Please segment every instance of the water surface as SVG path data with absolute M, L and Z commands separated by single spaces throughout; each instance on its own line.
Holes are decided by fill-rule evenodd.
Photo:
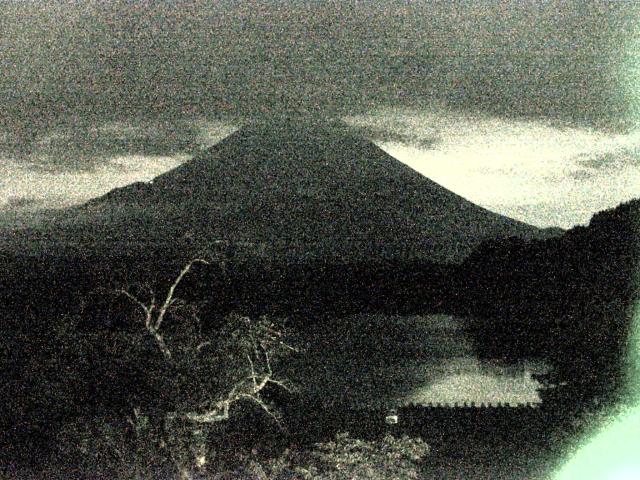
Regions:
M 298 383 L 303 391 L 314 399 L 330 402 L 346 402 L 354 405 L 379 406 L 403 405 L 409 403 L 457 404 L 540 403 L 540 398 L 536 389 L 541 385 L 531 375 L 545 371 L 545 365 L 538 362 L 505 363 L 497 361 L 481 360 L 475 355 L 471 341 L 462 330 L 464 319 L 444 315 L 410 316 L 358 315 L 344 318 L 330 324 L 314 327 L 308 334 L 308 349 L 286 366 L 286 373 Z

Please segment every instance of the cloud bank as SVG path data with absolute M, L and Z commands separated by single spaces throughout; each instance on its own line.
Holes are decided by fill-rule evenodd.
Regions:
M 637 121 L 639 95 L 637 27 L 638 5 L 631 1 L 577 0 L 475 2 L 442 0 L 326 1 L 219 1 L 121 2 L 4 2 L 0 27 L 0 70 L 0 92 L 4 102 L 3 129 L 17 136 L 21 144 L 29 144 L 47 128 L 162 115 L 172 119 L 199 116 L 214 118 L 269 116 L 278 111 L 303 110 L 339 115 L 358 114 L 382 107 L 425 108 L 441 102 L 449 107 L 511 117 L 545 117 L 617 129 Z

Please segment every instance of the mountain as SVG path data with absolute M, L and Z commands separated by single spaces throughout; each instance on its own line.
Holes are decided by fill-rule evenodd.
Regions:
M 5 245 L 31 245 L 35 248 L 69 248 L 91 251 L 145 251 L 198 252 L 209 250 L 222 243 L 233 246 L 237 255 L 284 259 L 295 262 L 314 260 L 347 262 L 371 259 L 421 259 L 438 262 L 459 262 L 484 240 L 516 236 L 529 239 L 545 236 L 545 231 L 486 210 L 449 191 L 401 163 L 371 142 L 356 136 L 346 124 L 295 118 L 290 120 L 251 123 L 177 168 L 161 175 L 147 183 L 136 183 L 113 191 L 82 206 L 64 210 L 39 228 L 14 232 Z

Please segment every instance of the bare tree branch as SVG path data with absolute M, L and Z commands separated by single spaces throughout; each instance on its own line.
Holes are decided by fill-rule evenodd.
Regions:
M 136 297 L 126 290 L 122 289 L 118 292 L 123 294 L 129 298 L 133 302 L 137 304 L 144 311 L 145 317 L 145 325 L 147 329 L 151 328 L 153 311 L 155 307 L 155 302 L 153 302 L 148 306 L 143 303 Z
M 244 399 L 256 404 L 277 422 L 281 423 L 277 413 L 272 410 L 267 403 L 262 400 L 259 394 L 269 383 L 277 385 L 291 393 L 292 389 L 282 381 L 272 378 L 271 374 L 264 374 L 258 383 L 257 379 L 258 377 L 254 370 L 250 376 L 237 382 L 229 392 L 226 398 L 215 403 L 213 408 L 203 413 L 189 412 L 183 416 L 188 420 L 199 423 L 211 423 L 228 420 L 231 405 L 239 401 Z M 248 380 L 251 380 L 251 386 L 248 391 L 241 391 Z
M 257 386 L 254 392 L 254 393 L 258 393 L 259 392 L 266 386 L 269 381 L 270 376 L 266 375 L 268 376 L 264 376 L 264 377 Z
M 256 374 L 253 361 L 251 359 L 250 355 L 246 355 L 246 357 L 250 365 L 252 375 L 251 376 L 254 386 L 255 389 L 257 386 Z
M 295 388 L 293 388 L 285 383 L 285 382 L 271 378 L 268 381 L 268 383 L 272 383 L 279 386 L 280 387 L 289 392 L 293 392 Z
M 142 303 L 139 299 L 127 291 L 127 290 L 121 289 L 117 292 L 126 296 L 131 300 L 142 308 L 146 315 L 148 313 L 149 309 L 146 305 Z
M 155 329 L 158 331 L 164 319 L 164 317 L 168 309 L 174 301 L 173 297 L 175 290 L 180 283 L 184 277 L 190 270 L 195 263 L 201 263 L 209 265 L 208 260 L 197 258 L 192 260 L 183 268 L 178 276 L 170 288 L 165 299 L 165 301 L 160 309 L 156 319 L 155 325 Z
M 267 404 L 258 397 L 253 395 L 245 394 L 238 395 L 242 398 L 245 398 L 257 404 L 270 416 L 280 425 L 280 419 L 276 413 L 271 410 Z
M 167 360 L 171 360 L 172 356 L 171 352 L 163 338 L 162 334 L 154 329 L 150 330 L 156 341 L 161 352 Z
M 156 300 L 156 295 L 154 290 L 149 283 L 145 282 L 144 286 L 146 289 L 151 299 L 150 304 L 154 306 L 155 307 L 157 303 Z
M 147 285 L 151 298 L 150 303 L 146 305 L 134 295 L 124 289 L 118 291 L 126 296 L 143 310 L 145 315 L 145 326 L 147 330 L 154 338 L 161 352 L 167 360 L 172 360 L 172 355 L 160 331 L 160 327 L 169 308 L 177 302 L 183 302 L 179 299 L 174 297 L 174 292 L 184 277 L 190 270 L 195 263 L 210 264 L 207 260 L 197 258 L 190 261 L 182 270 L 170 288 L 163 304 L 157 312 L 155 316 L 155 322 L 153 317 L 156 310 L 156 299 L 154 291 Z
M 196 348 L 196 349 L 199 353 L 204 347 L 211 345 L 211 341 L 203 341 L 205 342 L 201 342 Z
M 280 418 L 262 399 L 254 394 L 244 393 L 238 393 L 227 399 L 217 403 L 215 407 L 209 411 L 204 413 L 200 413 L 190 412 L 184 415 L 184 418 L 193 422 L 200 423 L 213 423 L 228 420 L 230 408 L 232 404 L 244 399 L 256 404 L 260 407 L 280 425 Z
M 185 414 L 184 418 L 190 421 L 198 423 L 212 423 L 224 421 L 228 420 L 229 416 L 229 408 L 230 404 L 225 403 L 222 405 L 217 406 L 219 407 L 204 413 L 200 413 L 190 412 Z
M 279 411 L 261 393 L 271 384 L 290 392 L 294 390 L 284 381 L 274 378 L 272 360 L 282 354 L 284 350 L 296 350 L 282 341 L 284 334 L 279 325 L 264 317 L 258 321 L 235 314 L 227 316 L 227 326 L 209 341 L 203 334 L 196 307 L 186 311 L 186 316 L 192 315 L 196 324 L 190 323 L 185 335 L 167 336 L 177 358 L 173 359 L 172 351 L 165 341 L 161 328 L 168 312 L 180 318 L 183 312 L 180 308 L 188 305 L 175 295 L 178 287 L 195 263 L 210 264 L 207 260 L 197 258 L 192 260 L 182 269 L 169 288 L 159 305 L 153 292 L 150 288 L 149 302 L 145 302 L 125 289 L 119 291 L 144 311 L 146 330 L 153 338 L 164 358 L 175 369 L 171 369 L 169 375 L 176 375 L 172 387 L 176 389 L 177 395 L 174 407 L 164 414 L 169 429 L 178 428 L 181 435 L 203 429 L 208 424 L 226 421 L 230 418 L 232 406 L 238 402 L 249 402 L 256 405 L 281 426 Z M 210 381 L 203 372 L 217 360 L 228 367 L 222 369 L 219 381 Z M 200 356 L 199 352 L 212 343 L 220 348 L 213 351 L 211 357 Z M 193 387 L 205 395 L 189 395 Z M 169 422 L 177 419 L 191 423 L 186 425 Z M 184 458 L 175 458 L 176 464 L 184 462 Z M 205 456 L 196 457 L 196 466 L 203 465 L 197 461 Z M 185 464 L 185 472 L 190 470 Z
M 271 366 L 269 352 L 265 350 L 264 352 L 265 360 L 268 372 L 270 377 L 273 375 L 272 367 Z

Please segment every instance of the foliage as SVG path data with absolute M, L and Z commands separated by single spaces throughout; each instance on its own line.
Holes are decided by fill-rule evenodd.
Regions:
M 338 434 L 335 441 L 317 444 L 312 450 L 302 451 L 286 450 L 278 459 L 272 460 L 266 465 L 267 478 L 280 480 L 291 479 L 315 479 L 338 480 L 367 479 L 390 479 L 406 480 L 420 478 L 419 467 L 421 461 L 429 451 L 429 447 L 422 440 L 406 437 L 398 438 L 388 435 L 378 441 L 367 441 L 353 438 L 346 434 Z
M 129 478 L 134 479 L 143 478 L 158 467 L 157 463 L 162 458 L 156 454 L 158 445 L 147 442 L 155 436 L 149 433 L 151 426 L 147 418 L 137 418 L 135 423 L 128 424 L 117 419 L 97 416 L 82 416 L 64 426 L 58 433 L 56 439 L 56 455 L 58 463 L 65 465 L 74 464 L 79 471 L 88 472 L 95 478 Z
M 7 374 L 0 386 L 0 394 L 7 409 L 2 409 L 1 422 L 24 423 L 25 431 L 50 423 L 52 417 L 61 417 L 75 413 L 90 401 L 89 394 L 83 387 L 92 369 L 91 359 L 95 356 L 94 342 L 90 336 L 83 335 L 77 328 L 78 318 L 71 316 L 52 317 L 46 324 L 25 316 L 24 320 L 14 328 L 5 332 L 2 339 L 2 355 L 0 361 Z
M 594 215 L 588 227 L 575 227 L 560 237 L 542 241 L 500 240 L 482 245 L 462 263 L 458 276 L 462 313 L 473 318 L 468 329 L 479 355 L 488 358 L 505 357 L 513 359 L 541 358 L 555 367 L 544 381 L 553 388 L 542 390 L 545 403 L 561 406 L 565 404 L 581 404 L 587 407 L 591 401 L 616 401 L 624 386 L 625 374 L 624 356 L 631 325 L 629 309 L 637 295 L 638 250 L 640 246 L 637 227 L 640 216 L 640 201 L 635 200 Z

